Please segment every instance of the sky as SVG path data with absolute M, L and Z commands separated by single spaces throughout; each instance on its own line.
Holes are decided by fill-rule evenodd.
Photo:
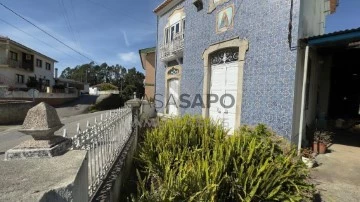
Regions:
M 326 26 L 326 33 L 342 30 L 356 28 L 360 27 L 360 0 L 339 0 L 339 5 L 335 13 L 327 17 Z
M 0 5 L 0 35 L 7 37 L 59 61 L 54 65 L 60 72 L 67 67 L 75 67 L 76 65 L 88 63 L 92 60 L 99 64 L 105 62 L 109 65 L 119 64 L 127 68 L 136 67 L 139 71 L 143 71 L 138 52 L 139 49 L 151 47 L 155 46 L 156 36 L 156 16 L 152 11 L 163 0 L 30 0 L 0 0 L 5 5 L 40 27 L 87 57 L 84 57 L 53 39 L 22 19 Z
M 0 35 L 8 37 L 18 42 L 59 61 L 55 66 L 61 71 L 67 67 L 74 67 L 80 64 L 88 63 L 92 60 L 99 64 L 105 62 L 110 65 L 119 64 L 127 68 L 136 67 L 138 70 L 143 72 L 138 51 L 139 49 L 151 47 L 155 46 L 156 36 L 156 15 L 152 12 L 155 7 L 160 4 L 163 0 L 30 0 L 0 0 L 5 5 L 48 32 L 85 56 L 82 56 L 43 33 L 33 26 L 4 8 L 0 5 Z M 332 32 L 338 30 L 360 27 L 360 0 L 340 0 L 340 4 L 335 14 L 328 16 L 326 26 L 326 32 Z

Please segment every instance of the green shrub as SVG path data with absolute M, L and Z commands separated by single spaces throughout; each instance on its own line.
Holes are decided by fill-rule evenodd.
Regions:
M 296 156 L 296 151 L 290 148 L 286 141 L 276 136 L 264 126 L 260 125 L 255 128 L 244 127 L 231 136 L 227 136 L 227 131 L 219 125 L 213 123 L 209 120 L 198 117 L 187 116 L 159 123 L 159 126 L 147 133 L 139 152 L 138 161 L 141 165 L 138 174 L 138 186 L 137 194 L 132 199 L 136 201 L 302 201 L 308 199 L 312 196 L 313 186 L 307 182 L 308 174 L 307 168 Z
M 114 90 L 118 90 L 118 87 L 112 84 L 108 83 L 104 83 L 100 84 L 94 86 L 99 88 L 97 89 L 100 91 L 107 91 Z
M 28 88 L 37 88 L 39 84 L 38 80 L 34 77 L 29 77 L 26 84 Z

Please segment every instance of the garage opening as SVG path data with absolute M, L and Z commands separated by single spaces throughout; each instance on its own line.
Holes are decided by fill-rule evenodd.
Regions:
M 305 120 L 306 134 L 305 134 L 307 145 L 312 145 L 314 137 L 314 131 L 333 131 L 332 144 L 339 144 L 360 147 L 360 29 L 356 29 L 310 38 L 306 42 L 310 48 L 308 61 L 307 74 L 307 79 L 305 93 Z

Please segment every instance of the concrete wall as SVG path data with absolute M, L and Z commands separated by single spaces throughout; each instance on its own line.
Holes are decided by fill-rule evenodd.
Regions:
M 66 98 L 77 98 L 78 96 L 78 94 L 76 93 L 70 93 L 72 94 L 64 93 L 48 93 L 40 92 L 36 98 L 46 99 L 48 98 L 52 99 L 56 99 L 61 98 L 59 99 Z M 28 98 L 32 98 L 32 97 L 28 92 L 22 91 L 10 91 L 4 94 L 6 95 L 2 98 L 22 98 L 26 99 Z
M 1 161 L 0 171 L 2 174 L 0 177 L 0 201 L 18 201 L 41 202 L 67 202 L 71 201 L 78 202 L 88 202 L 88 164 L 87 151 L 72 150 L 64 154 L 64 155 L 51 158 L 47 158 L 20 160 Z
M 230 0 L 208 15 L 209 1 L 203 1 L 204 7 L 199 13 L 191 1 L 184 1 L 173 9 L 184 7 L 186 16 L 185 41 L 183 67 L 180 93 L 186 93 L 192 96 L 189 100 L 193 101 L 195 94 L 202 94 L 203 90 L 204 63 L 202 57 L 204 50 L 211 45 L 234 38 L 246 38 L 249 42 L 249 49 L 246 54 L 245 59 L 241 120 L 242 124 L 254 125 L 260 123 L 266 124 L 279 134 L 291 139 L 294 101 L 295 75 L 296 70 L 298 29 L 300 6 L 300 0 L 294 0 L 291 37 L 290 44 L 289 43 L 290 1 L 277 0 L 269 1 L 259 1 L 247 0 L 240 1 Z M 165 91 L 165 64 L 159 60 L 160 56 L 159 48 L 163 40 L 164 29 L 171 11 L 158 18 L 158 26 L 156 86 L 156 101 L 157 108 L 162 105 L 159 101 L 163 102 Z M 217 12 L 233 3 L 235 8 L 234 28 L 218 35 L 215 27 Z M 181 114 L 201 114 L 201 107 L 181 109 Z M 159 113 L 163 113 L 163 108 L 158 109 Z
M 34 76 L 34 73 L 23 69 L 10 67 L 4 66 L 5 67 L 0 67 L 0 72 L 3 82 L 8 86 L 14 87 L 17 88 L 27 88 L 26 83 L 28 79 L 30 76 Z M 17 79 L 16 74 L 23 75 L 24 75 L 24 83 L 17 83 Z
M 29 109 L 33 107 L 36 104 L 30 101 L 26 101 L 6 100 L 0 100 L 0 125 L 18 124 L 22 124 L 26 116 Z
M 77 93 L 70 94 L 64 93 L 39 93 L 39 94 L 35 99 L 34 105 L 35 104 L 37 104 L 41 102 L 45 102 L 50 105 L 54 106 L 58 106 L 71 101 L 79 97 Z M 0 96 L 1 100 L 16 100 L 29 101 L 33 101 L 32 95 L 31 97 L 28 93 L 29 92 L 19 91 L 1 91 L 1 95 Z
M 299 27 L 299 37 L 302 38 L 313 36 L 321 35 L 325 33 L 325 26 L 326 16 L 331 13 L 330 12 L 330 0 L 302 0 L 300 4 L 301 7 Z

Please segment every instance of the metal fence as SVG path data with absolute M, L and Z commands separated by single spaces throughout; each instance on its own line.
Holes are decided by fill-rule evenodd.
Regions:
M 89 185 L 88 189 L 90 198 L 93 195 L 102 183 L 131 135 L 132 131 L 132 113 L 130 108 L 120 108 L 109 112 L 97 122 L 95 117 L 95 123 L 91 126 L 88 121 L 86 129 L 81 129 L 79 123 L 77 126 L 77 134 L 72 138 L 72 149 L 77 150 L 88 150 Z M 63 136 L 67 136 L 65 129 Z

